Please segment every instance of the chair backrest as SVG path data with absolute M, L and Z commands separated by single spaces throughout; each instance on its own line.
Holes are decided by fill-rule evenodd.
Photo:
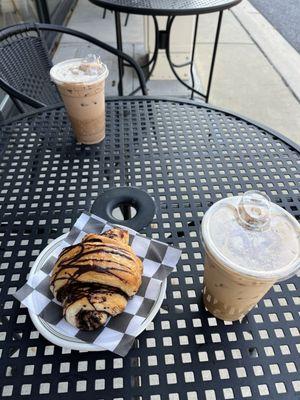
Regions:
M 41 103 L 49 105 L 54 104 L 60 101 L 60 97 L 55 86 L 51 81 L 49 77 L 49 70 L 52 65 L 45 42 L 40 31 L 32 25 L 21 24 L 13 26 L 0 31 L 0 85 L 13 97 L 18 98 L 15 94 L 15 90 Z M 25 112 L 31 108 L 29 105 L 22 103 Z
M 26 111 L 32 107 L 40 107 L 55 104 L 61 100 L 54 83 L 50 81 L 49 71 L 52 65 L 48 52 L 47 46 L 43 38 L 43 31 L 51 31 L 59 33 L 65 33 L 87 41 L 107 51 L 124 60 L 134 69 L 137 74 L 143 94 L 147 94 L 145 79 L 142 69 L 130 56 L 97 39 L 86 34 L 66 27 L 56 25 L 36 23 L 29 23 L 11 26 L 0 31 L 0 87 L 6 91 L 14 100 L 20 111 Z

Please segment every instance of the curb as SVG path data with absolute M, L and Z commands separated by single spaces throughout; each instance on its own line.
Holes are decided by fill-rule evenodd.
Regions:
M 231 11 L 239 22 L 276 70 L 282 78 L 285 83 L 299 102 L 300 102 L 300 55 L 281 35 L 266 19 L 255 7 L 250 4 L 248 0 L 245 0 L 235 7 L 232 8 Z

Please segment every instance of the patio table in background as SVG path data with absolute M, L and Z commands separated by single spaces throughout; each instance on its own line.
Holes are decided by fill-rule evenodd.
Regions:
M 243 0 L 145 0 L 88 0 L 98 6 L 114 11 L 115 15 L 116 39 L 118 49 L 122 51 L 122 37 L 120 17 L 120 13 L 145 15 L 153 17 L 155 32 L 155 43 L 153 55 L 147 63 L 141 67 L 150 69 L 146 77 L 147 81 L 151 76 L 156 64 L 159 49 L 164 49 L 171 69 L 177 79 L 186 87 L 191 91 L 191 99 L 193 99 L 195 94 L 203 97 L 207 103 L 209 99 L 220 32 L 222 21 L 223 11 L 232 7 Z M 217 26 L 211 63 L 206 92 L 202 93 L 195 89 L 195 80 L 193 70 L 198 24 L 199 14 L 218 12 L 219 16 Z M 195 16 L 195 23 L 191 56 L 191 60 L 180 65 L 174 64 L 171 59 L 170 38 L 172 25 L 176 16 Z M 191 86 L 181 78 L 175 69 L 190 65 Z M 125 64 L 120 58 L 118 62 L 119 74 L 119 80 L 118 91 L 119 95 L 123 95 L 123 77 Z M 165 30 L 159 30 L 157 16 L 168 16 Z M 132 92 L 133 95 L 138 89 Z
M 300 214 L 299 185 L 299 148 L 273 131 L 231 113 L 189 101 L 132 97 L 107 100 L 107 135 L 103 144 L 87 146 L 76 144 L 63 105 L 52 106 L 17 118 L 0 126 L 1 172 L 0 194 L 1 280 L 1 384 L 0 395 L 15 399 L 122 399 L 163 400 L 167 399 L 212 400 L 252 398 L 256 400 L 267 398 L 274 400 L 295 399 L 300 395 L 299 365 L 300 327 L 299 277 L 277 283 L 257 306 L 240 322 L 223 322 L 210 315 L 202 305 L 203 248 L 198 235 L 202 217 L 211 204 L 223 197 L 239 194 L 250 189 L 264 190 L 273 201 L 298 218 Z M 146 190 L 156 202 L 157 212 L 153 221 L 142 233 L 180 247 L 184 253 L 176 271 L 169 276 L 166 298 L 160 311 L 147 329 L 136 340 L 133 348 L 125 358 L 106 352 L 76 352 L 52 345 L 36 331 L 27 312 L 12 295 L 25 281 L 31 265 L 44 247 L 52 240 L 68 230 L 83 210 L 88 210 L 96 197 L 105 189 L 124 185 L 132 185 Z

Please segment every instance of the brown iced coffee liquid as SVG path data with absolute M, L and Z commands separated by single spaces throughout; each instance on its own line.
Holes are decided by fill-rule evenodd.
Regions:
M 105 79 L 90 83 L 65 83 L 57 85 L 67 111 L 77 141 L 84 144 L 93 144 L 101 142 L 105 136 L 105 95 L 104 91 L 105 87 Z
M 204 286 L 203 297 L 205 306 L 214 316 L 223 320 L 233 321 L 240 319 L 249 312 L 268 291 L 277 280 L 260 280 L 254 277 L 243 275 L 228 269 L 223 266 L 218 262 L 212 256 L 206 252 L 205 257 L 204 280 Z

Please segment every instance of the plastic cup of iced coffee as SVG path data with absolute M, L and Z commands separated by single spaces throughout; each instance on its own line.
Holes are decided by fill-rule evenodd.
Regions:
M 225 198 L 215 203 L 205 214 L 202 222 L 201 231 L 205 251 L 203 299 L 205 307 L 216 317 L 228 321 L 240 320 L 252 309 L 277 281 L 287 279 L 296 274 L 300 267 L 300 225 L 295 218 L 282 208 L 271 202 L 267 195 L 257 191 L 250 191 L 241 196 Z
M 93 144 L 101 142 L 105 136 L 105 80 L 108 75 L 108 70 L 106 65 L 101 62 L 100 58 L 90 54 L 87 58 L 79 58 L 67 60 L 59 63 L 53 66 L 50 71 L 50 77 L 55 83 L 60 93 L 66 109 L 77 141 L 84 144 Z

